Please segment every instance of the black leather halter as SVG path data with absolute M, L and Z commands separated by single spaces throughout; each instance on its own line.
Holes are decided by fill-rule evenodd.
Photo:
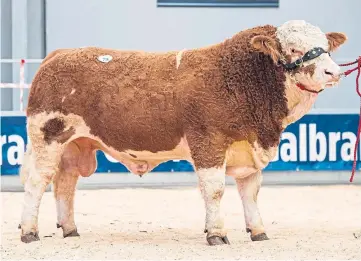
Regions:
M 331 56 L 329 52 L 325 51 L 324 49 L 320 47 L 316 47 L 306 52 L 304 56 L 296 60 L 295 62 L 286 64 L 282 64 L 286 70 L 290 71 L 302 66 L 304 64 L 303 63 L 316 58 L 323 54 L 323 53 L 327 53 Z M 310 90 L 308 89 L 303 85 L 299 83 L 295 85 L 301 89 L 312 93 L 319 93 L 323 91 L 323 89 L 318 91 Z
M 320 47 L 316 47 L 307 52 L 306 52 L 304 56 L 298 59 L 294 62 L 293 63 L 283 64 L 284 68 L 287 70 L 293 70 L 297 68 L 298 67 L 302 66 L 303 63 L 316 58 L 323 54 L 324 53 L 328 53 L 330 56 L 330 53 L 329 53 L 322 48 Z

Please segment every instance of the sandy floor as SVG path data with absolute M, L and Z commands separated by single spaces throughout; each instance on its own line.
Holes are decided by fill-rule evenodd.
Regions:
M 268 235 L 272 240 L 252 243 L 245 231 L 241 201 L 234 186 L 227 187 L 222 203 L 225 214 L 225 223 L 229 231 L 228 237 L 231 242 L 230 246 L 211 247 L 207 245 L 203 232 L 204 224 L 204 205 L 197 188 L 161 189 L 129 189 L 88 191 L 82 190 L 77 191 L 75 208 L 76 212 L 75 217 L 81 237 L 63 239 L 61 229 L 56 229 L 56 219 L 55 206 L 51 191 L 45 194 L 41 205 L 39 225 L 41 241 L 29 244 L 20 243 L 18 226 L 21 211 L 22 193 L 2 193 L 2 238 L 1 253 L 3 259 L 157 259 L 204 259 L 361 259 L 361 186 L 344 186 L 302 187 L 262 187 L 259 198 L 259 204 Z

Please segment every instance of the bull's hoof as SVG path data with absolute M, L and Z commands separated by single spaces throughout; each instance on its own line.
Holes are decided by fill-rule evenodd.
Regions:
M 30 243 L 35 241 L 39 241 L 40 240 L 38 234 L 38 233 L 31 232 L 27 234 L 21 236 L 21 241 L 25 243 Z
M 64 232 L 63 236 L 64 238 L 69 237 L 76 237 L 80 236 L 78 232 L 77 233 L 77 229 L 75 229 L 70 232 L 66 234 Z
M 228 236 L 223 237 L 215 236 L 210 236 L 212 237 L 207 237 L 207 241 L 209 245 L 213 246 L 214 245 L 222 245 L 226 244 L 230 245 L 230 243 L 227 237 Z
M 251 240 L 254 241 L 260 241 L 269 240 L 269 239 L 266 234 L 267 233 L 260 233 L 262 234 L 258 234 L 254 236 L 251 235 Z

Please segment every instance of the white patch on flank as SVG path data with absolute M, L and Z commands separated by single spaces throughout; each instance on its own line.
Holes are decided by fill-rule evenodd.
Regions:
M 176 68 L 178 69 L 180 65 L 182 57 L 182 55 L 185 50 L 184 48 L 182 51 L 181 49 L 181 51 L 177 53 L 176 58 Z
M 73 95 L 74 94 L 76 90 L 73 88 L 70 94 L 71 95 Z
M 64 96 L 62 99 L 62 103 L 65 101 L 66 97 Z

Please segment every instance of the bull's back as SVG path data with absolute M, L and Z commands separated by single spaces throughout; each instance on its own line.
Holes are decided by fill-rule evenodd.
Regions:
M 120 151 L 125 149 L 156 151 L 171 150 L 179 143 L 183 133 L 182 127 L 177 119 L 177 92 L 173 83 L 175 76 L 175 55 L 171 53 L 161 55 L 141 52 L 121 51 L 93 47 L 89 48 L 65 49 L 49 54 L 40 67 L 33 81 L 29 99 L 27 113 L 28 117 L 41 113 L 58 112 L 62 115 L 74 114 L 82 117 L 93 135 L 97 136 L 106 144 Z M 101 59 L 104 54 L 112 58 L 107 61 Z

